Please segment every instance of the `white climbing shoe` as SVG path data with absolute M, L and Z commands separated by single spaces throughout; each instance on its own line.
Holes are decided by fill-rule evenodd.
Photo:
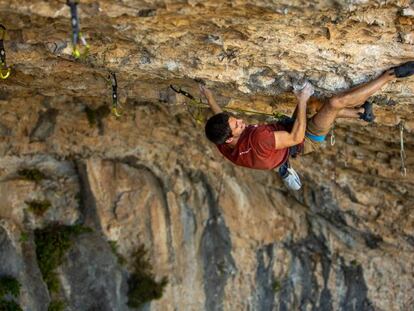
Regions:
M 302 186 L 299 175 L 296 172 L 288 163 L 284 163 L 279 169 L 279 174 L 282 179 L 283 182 L 287 188 L 291 190 L 298 191 L 301 187 Z

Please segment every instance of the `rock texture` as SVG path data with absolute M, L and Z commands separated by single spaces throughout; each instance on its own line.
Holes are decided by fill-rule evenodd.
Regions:
M 360 121 L 338 121 L 335 127 L 336 146 L 326 146 L 321 152 L 296 159 L 293 164 L 302 176 L 304 188 L 296 193 L 288 193 L 275 173 L 238 168 L 225 161 L 203 135 L 203 129 L 187 112 L 186 99 L 168 89 L 170 84 L 179 85 L 198 96 L 195 78 L 202 78 L 214 92 L 221 106 L 248 108 L 266 112 L 292 112 L 296 103 L 290 92 L 292 78 L 306 77 L 315 85 L 318 97 L 325 97 L 373 78 L 389 67 L 414 58 L 413 39 L 414 8 L 411 1 L 242 1 L 82 0 L 79 9 L 82 31 L 91 46 L 90 56 L 78 62 L 71 57 L 69 11 L 64 1 L 18 0 L 0 0 L 0 23 L 9 28 L 5 43 L 8 64 L 12 66 L 12 76 L 0 84 L 0 273 L 15 276 L 23 286 L 19 302 L 24 310 L 46 310 L 51 299 L 36 262 L 33 230 L 54 222 L 66 224 L 82 223 L 94 229 L 93 233 L 79 235 L 58 273 L 67 310 L 127 310 L 127 282 L 130 262 L 122 267 L 107 242 L 116 240 L 119 252 L 130 261 L 132 252 L 142 243 L 146 244 L 157 277 L 168 276 L 169 282 L 162 299 L 143 306 L 144 310 L 412 310 L 414 303 L 414 149 L 413 78 L 391 82 L 373 98 L 377 120 L 368 127 Z M 117 73 L 122 114 L 120 118 L 95 112 L 96 123 L 89 123 L 87 111 L 104 111 L 111 103 L 111 88 L 106 79 L 110 71 Z M 52 206 L 41 218 L 28 210 L 26 201 L 49 200 Z M 407 177 L 400 177 L 400 123 L 404 129 Z M 22 169 L 37 169 L 47 177 L 39 182 L 25 180 L 17 173 Z M 264 118 L 249 116 L 251 122 L 264 122 Z

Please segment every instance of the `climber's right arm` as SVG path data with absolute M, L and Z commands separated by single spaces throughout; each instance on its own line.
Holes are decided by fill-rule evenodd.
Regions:
M 201 92 L 206 98 L 210 107 L 214 114 L 218 114 L 223 112 L 223 111 L 219 105 L 217 103 L 211 91 L 204 85 L 200 84 L 199 87 Z

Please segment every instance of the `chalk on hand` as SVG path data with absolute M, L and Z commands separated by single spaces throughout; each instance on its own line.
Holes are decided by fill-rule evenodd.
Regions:
M 312 88 L 311 95 L 314 93 L 314 89 L 312 85 L 308 80 L 304 79 L 300 79 L 300 80 L 293 81 L 292 84 L 293 89 L 294 93 L 297 93 L 301 91 L 308 85 Z

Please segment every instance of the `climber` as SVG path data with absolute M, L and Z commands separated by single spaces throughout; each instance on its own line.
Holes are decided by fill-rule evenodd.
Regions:
M 301 189 L 301 183 L 298 175 L 289 164 L 289 156 L 303 155 L 318 150 L 337 117 L 354 118 L 359 118 L 367 122 L 372 122 L 375 118 L 372 112 L 372 103 L 367 102 L 367 99 L 387 83 L 395 79 L 409 76 L 414 74 L 414 60 L 388 70 L 376 79 L 321 101 L 311 98 L 314 89 L 307 81 L 302 88 L 294 92 L 298 102 L 296 109 L 293 115 L 294 121 L 289 125 L 277 123 L 258 125 L 247 125 L 243 120 L 223 111 L 216 102 L 212 92 L 202 84 L 199 85 L 201 93 L 205 96 L 214 115 L 206 122 L 205 132 L 208 139 L 217 145 L 220 152 L 228 159 L 236 165 L 255 169 L 271 170 L 278 168 L 282 180 L 289 189 L 296 190 Z M 306 113 L 308 101 L 316 113 L 308 121 Z

